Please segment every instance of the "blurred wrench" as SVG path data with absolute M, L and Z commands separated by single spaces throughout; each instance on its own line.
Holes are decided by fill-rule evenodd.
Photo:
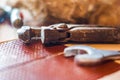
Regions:
M 4 21 L 9 20 L 12 25 L 16 28 L 21 28 L 19 27 L 23 26 L 23 15 L 19 9 L 10 7 L 11 6 L 1 6 L 0 4 L 0 23 L 3 23 Z
M 75 63 L 77 63 L 79 65 L 90 65 L 97 64 L 104 61 L 109 60 L 111 60 L 120 59 L 120 52 L 118 51 L 108 50 L 104 50 L 96 49 L 92 47 L 80 45 L 78 46 L 74 46 L 68 47 L 64 49 L 64 56 L 67 57 L 75 56 L 74 59 Z

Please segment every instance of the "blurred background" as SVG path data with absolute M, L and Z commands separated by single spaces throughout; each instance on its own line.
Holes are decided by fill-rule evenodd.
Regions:
M 61 22 L 72 23 L 92 24 L 109 25 L 120 25 L 119 18 L 120 20 L 120 1 L 118 0 L 0 0 L 0 4 L 3 4 L 8 5 L 14 7 L 16 7 L 20 9 L 26 14 L 23 15 L 27 15 L 25 17 L 26 24 L 37 25 L 44 24 L 42 23 L 49 24 L 57 23 Z

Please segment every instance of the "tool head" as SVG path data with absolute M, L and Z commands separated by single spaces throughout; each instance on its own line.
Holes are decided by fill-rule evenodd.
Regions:
M 74 62 L 79 65 L 90 65 L 95 64 L 100 62 L 103 57 L 103 54 L 100 54 L 99 51 L 98 51 L 94 48 L 87 46 L 80 45 L 82 46 L 78 45 L 80 46 L 74 46 L 68 47 L 64 49 L 64 55 L 65 57 L 76 56 L 74 58 Z
M 60 43 L 62 39 L 63 41 L 66 37 L 66 32 L 62 32 L 60 28 L 60 32 L 59 30 L 48 27 L 41 27 L 41 42 L 44 44 L 49 44 L 53 43 L 51 44 Z
M 23 27 L 17 30 L 18 36 L 21 40 L 23 40 L 24 43 L 30 43 L 31 41 L 31 28 L 28 26 L 23 26 Z
M 19 9 L 15 8 L 11 11 L 11 13 L 10 20 L 12 25 L 16 28 L 21 28 L 23 25 L 23 16 Z

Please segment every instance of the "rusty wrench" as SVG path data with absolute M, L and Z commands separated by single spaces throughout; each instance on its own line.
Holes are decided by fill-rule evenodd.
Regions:
M 81 25 L 67 24 L 63 23 L 61 24 L 56 24 L 48 26 L 42 26 L 39 28 L 32 27 L 28 26 L 24 26 L 17 31 L 18 33 L 19 38 L 25 43 L 31 43 L 31 41 L 41 39 L 42 43 L 45 44 L 54 44 L 64 42 L 80 42 L 78 43 L 87 42 L 98 42 L 96 43 L 105 42 L 103 43 L 108 42 L 106 43 L 110 42 L 115 43 L 120 41 L 120 28 L 118 27 L 111 27 L 107 26 L 107 27 L 95 25 Z

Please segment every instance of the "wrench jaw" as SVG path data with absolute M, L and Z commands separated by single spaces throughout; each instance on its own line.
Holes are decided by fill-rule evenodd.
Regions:
M 67 57 L 73 57 L 78 54 L 77 52 L 79 51 L 77 49 L 71 50 L 65 49 L 64 52 L 64 56 Z
M 74 62 L 78 65 L 93 65 L 101 62 L 102 60 L 101 59 L 103 58 L 103 54 L 98 53 L 95 51 L 98 51 L 94 48 L 88 46 L 84 46 L 83 45 L 79 46 L 74 46 L 68 47 L 64 49 L 64 56 L 66 57 L 70 57 L 74 56 Z
M 64 49 L 64 55 L 65 57 L 69 57 L 74 56 L 78 54 L 89 54 L 87 53 L 91 54 L 94 53 L 92 52 L 96 50 L 95 49 L 91 47 L 87 46 L 82 46 L 84 45 L 78 46 L 80 45 L 76 46 L 78 45 L 74 46 L 71 46 Z
M 28 26 L 23 26 L 23 27 L 17 30 L 18 35 L 19 39 L 20 39 L 24 42 L 23 43 L 27 44 L 31 42 L 31 34 L 30 36 L 31 32 L 30 29 L 32 29 Z
M 97 49 L 87 46 L 78 45 L 76 46 L 71 46 L 64 49 L 64 56 L 66 57 L 70 57 L 74 56 L 74 62 L 78 65 L 87 66 L 91 66 L 102 63 L 103 62 L 107 62 L 105 61 L 120 59 L 120 52 L 119 51 L 107 50 L 101 50 Z M 87 53 L 85 54 L 83 54 L 83 53 L 84 50 L 84 53 Z

